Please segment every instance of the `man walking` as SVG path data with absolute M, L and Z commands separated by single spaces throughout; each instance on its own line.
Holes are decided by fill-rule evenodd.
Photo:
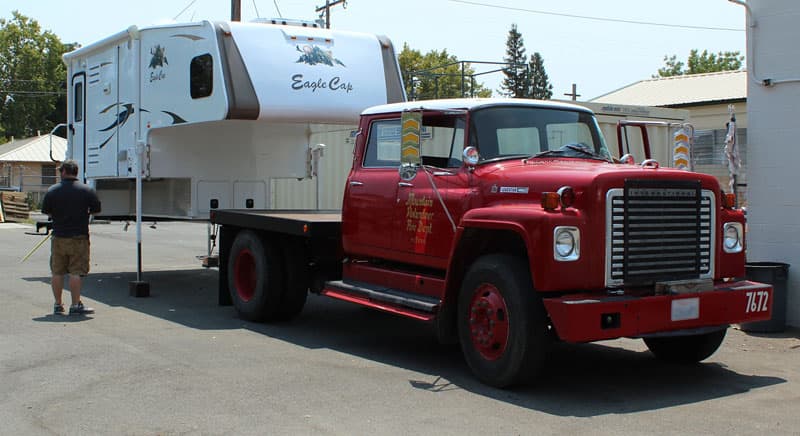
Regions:
M 50 187 L 43 200 L 42 212 L 51 217 L 53 229 L 50 264 L 52 275 L 51 284 L 55 301 L 53 314 L 63 314 L 62 292 L 64 283 L 64 275 L 69 274 L 69 288 L 71 295 L 71 305 L 68 314 L 92 314 L 94 310 L 83 305 L 81 298 L 82 277 L 88 275 L 90 250 L 89 233 L 89 215 L 99 213 L 101 209 L 100 202 L 94 190 L 77 180 L 78 166 L 74 160 L 66 160 L 59 167 L 61 182 Z

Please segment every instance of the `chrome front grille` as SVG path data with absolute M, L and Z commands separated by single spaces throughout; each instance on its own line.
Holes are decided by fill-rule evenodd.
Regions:
M 714 193 L 708 190 L 701 190 L 699 182 L 675 182 L 632 180 L 626 182 L 624 189 L 613 189 L 608 192 L 606 207 L 606 286 L 649 284 L 661 281 L 713 277 L 714 243 L 713 224 L 715 220 Z

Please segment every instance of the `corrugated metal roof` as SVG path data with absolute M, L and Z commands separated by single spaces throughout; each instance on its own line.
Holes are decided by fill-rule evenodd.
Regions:
M 27 138 L 0 145 L 0 161 L 7 162 L 52 162 L 50 158 L 50 139 L 51 135 L 42 135 L 37 137 Z M 52 154 L 54 159 L 61 161 L 65 159 L 67 144 L 66 139 L 56 136 L 52 136 Z
M 650 106 L 675 106 L 707 103 L 746 99 L 747 95 L 747 71 L 725 71 L 713 73 L 685 75 L 645 80 L 640 81 L 590 100 L 592 102 Z

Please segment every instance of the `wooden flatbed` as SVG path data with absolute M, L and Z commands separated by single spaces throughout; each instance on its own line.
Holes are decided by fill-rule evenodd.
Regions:
M 210 215 L 210 220 L 214 224 L 275 232 L 285 234 L 310 238 L 323 238 L 338 237 L 341 233 L 341 211 L 335 210 L 278 210 L 244 209 L 213 210 Z

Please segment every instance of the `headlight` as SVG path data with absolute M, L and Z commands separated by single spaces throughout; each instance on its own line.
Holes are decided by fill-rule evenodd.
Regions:
M 743 251 L 743 227 L 741 223 L 725 223 L 723 227 L 723 248 L 726 253 L 737 253 Z
M 554 258 L 558 261 L 574 261 L 579 259 L 580 253 L 580 233 L 578 227 L 572 227 L 560 226 L 555 228 L 554 233 Z

